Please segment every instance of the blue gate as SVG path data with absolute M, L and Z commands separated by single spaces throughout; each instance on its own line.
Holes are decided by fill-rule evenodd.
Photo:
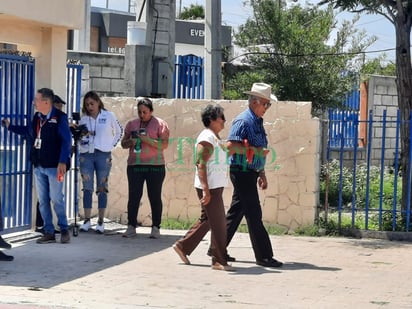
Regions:
M 0 196 L 4 221 L 4 228 L 13 231 L 23 230 L 31 227 L 32 203 L 32 186 L 31 165 L 28 160 L 28 146 L 24 138 L 16 134 L 9 134 L 6 129 L 2 128 L 0 132 Z M 34 94 L 34 83 L 35 61 L 31 56 L 7 54 L 0 54 L 0 119 L 8 118 L 13 123 L 19 125 L 28 125 L 32 117 L 32 102 Z
M 0 132 L 0 196 L 4 221 L 4 229 L 10 232 L 14 232 L 31 228 L 32 216 L 32 193 L 33 189 L 31 164 L 28 159 L 28 146 L 25 139 L 21 136 L 16 134 L 11 134 L 3 127 Z M 23 56 L 4 54 L 0 54 L 0 119 L 7 118 L 14 124 L 21 125 L 28 125 L 32 119 L 33 111 L 32 103 L 35 92 L 34 86 L 35 74 L 35 60 L 29 56 Z M 71 117 L 73 112 L 80 112 L 81 78 L 83 66 L 77 63 L 68 63 L 66 69 L 67 81 L 67 91 L 66 95 L 67 101 L 65 112 Z M 68 218 L 72 219 L 78 207 L 78 191 L 76 163 L 77 156 L 73 156 L 70 170 L 65 178 L 65 188 L 66 206 Z
M 344 109 L 330 109 L 328 114 L 329 122 L 329 147 L 334 147 L 339 148 L 343 145 L 344 148 L 353 148 L 358 141 L 355 137 L 355 134 L 357 137 L 357 132 L 354 132 L 359 129 L 354 127 L 355 121 L 359 120 L 360 100 L 360 91 L 355 87 L 346 97 L 343 103 Z
M 67 91 L 66 96 L 67 100 L 66 109 L 69 119 L 73 119 L 73 112 L 80 112 L 81 85 L 83 65 L 79 63 L 73 63 L 69 62 L 67 65 L 66 74 L 66 87 Z M 78 152 L 72 156 L 71 163 L 71 169 L 67 172 L 65 182 L 65 192 L 66 212 L 68 219 L 73 219 L 78 212 L 78 193 L 79 183 L 78 179 L 79 175 L 78 165 Z
M 183 56 L 175 56 L 175 70 L 173 84 L 173 98 L 199 99 L 204 99 L 204 73 L 203 58 L 192 55 L 185 55 Z

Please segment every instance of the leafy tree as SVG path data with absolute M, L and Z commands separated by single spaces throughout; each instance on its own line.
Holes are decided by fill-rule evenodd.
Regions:
M 179 16 L 179 19 L 186 20 L 191 20 L 204 19 L 205 17 L 204 7 L 201 5 L 193 4 L 192 3 L 188 9 L 188 7 L 184 7 L 183 10 Z
M 385 56 L 380 56 L 382 57 L 375 58 L 363 64 L 360 71 L 362 80 L 367 79 L 367 75 L 375 74 L 376 75 L 391 76 L 395 76 L 396 74 L 396 65 L 393 63 L 391 63 L 384 65 L 381 63 L 385 60 Z
M 410 147 L 409 134 L 410 130 L 409 125 L 412 109 L 412 70 L 411 61 L 410 40 L 412 24 L 412 1 L 398 0 L 321 0 L 319 5 L 329 4 L 341 9 L 356 13 L 362 13 L 377 14 L 385 17 L 394 25 L 396 36 L 396 69 L 398 100 L 398 106 L 400 110 L 401 120 L 401 151 L 403 155 L 401 158 L 401 167 L 405 172 L 407 170 Z M 408 203 L 408 177 L 402 177 L 402 207 L 404 211 Z
M 223 94 L 225 99 L 230 100 L 240 100 L 245 99 L 244 91 L 250 90 L 251 85 L 256 82 L 260 82 L 265 79 L 260 72 L 254 70 L 244 69 L 237 69 L 234 65 L 230 67 L 236 71 L 234 72 L 230 72 L 230 69 L 225 68 L 223 75 L 224 81 L 224 85 Z
M 352 88 L 356 76 L 347 72 L 360 69 L 360 58 L 359 53 L 363 51 L 375 41 L 375 37 L 367 38 L 364 32 L 356 30 L 354 23 L 359 19 L 355 18 L 351 21 L 345 21 L 340 27 L 335 40 L 330 44 L 331 35 L 337 26 L 333 9 L 331 6 L 324 10 L 314 5 L 303 7 L 297 4 L 287 7 L 284 2 L 276 0 L 267 0 L 255 1 L 251 0 L 250 4 L 253 10 L 253 18 L 249 18 L 244 25 L 240 26 L 235 38 L 236 44 L 247 50 L 246 59 L 252 70 L 259 72 L 261 79 L 271 84 L 280 100 L 311 101 L 313 114 L 318 115 L 331 106 L 339 106 L 345 94 Z M 250 83 L 245 90 L 233 85 L 239 92 L 248 90 Z M 226 85 L 226 91 L 231 90 L 231 85 Z

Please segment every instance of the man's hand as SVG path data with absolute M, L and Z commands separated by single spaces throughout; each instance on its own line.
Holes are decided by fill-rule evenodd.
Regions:
M 6 128 L 8 128 L 10 124 L 9 120 L 7 119 L 2 119 L 1 122 L 2 126 Z
M 57 170 L 57 174 L 62 174 L 63 176 L 66 172 L 66 163 L 58 163 Z

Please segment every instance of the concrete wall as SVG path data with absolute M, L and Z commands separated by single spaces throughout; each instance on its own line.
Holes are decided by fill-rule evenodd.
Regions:
M 373 124 L 371 151 L 371 163 L 374 165 L 379 165 L 382 155 L 382 147 L 385 146 L 385 166 L 391 166 L 394 161 L 395 156 L 394 155 L 396 143 L 396 124 L 398 105 L 398 101 L 396 81 L 396 77 L 380 76 L 371 76 L 368 82 L 368 111 L 371 109 L 374 121 L 380 121 Z M 385 144 L 384 146 L 382 140 L 383 132 L 383 115 L 385 110 L 386 112 L 386 121 Z
M 319 121 L 311 117 L 311 104 L 307 102 L 279 102 L 271 107 L 265 115 L 265 126 L 271 150 L 266 167 L 269 189 L 259 193 L 265 222 L 279 224 L 291 230 L 303 225 L 313 224 L 318 201 L 319 181 L 319 142 L 320 138 Z M 167 173 L 162 196 L 164 205 L 163 217 L 185 220 L 198 218 L 199 212 L 199 204 L 193 187 L 194 171 L 192 142 L 203 128 L 200 118 L 200 111 L 208 102 L 217 102 L 224 107 L 227 121 L 225 130 L 220 134 L 223 138 L 227 136 L 231 121 L 237 114 L 247 108 L 247 101 L 215 101 L 154 99 L 154 115 L 166 120 L 170 126 L 172 142 L 166 151 Z M 127 189 L 126 162 L 128 151 L 118 146 L 113 152 L 113 167 L 110 177 L 109 192 L 109 202 L 106 217 L 123 223 L 127 223 Z M 104 97 L 103 101 L 108 109 L 114 112 L 123 126 L 131 119 L 137 117 L 135 98 L 116 97 L 112 98 Z M 145 192 L 137 219 L 144 225 L 151 225 L 149 203 Z M 231 184 L 224 192 L 225 207 L 230 205 L 232 190 Z M 97 212 L 96 200 L 92 211 Z M 80 214 L 84 213 L 80 201 Z
M 125 86 L 124 74 L 125 64 L 125 56 L 120 54 L 85 52 L 67 51 L 67 59 L 74 60 L 78 60 L 84 67 L 82 74 L 82 96 L 89 90 L 94 90 L 104 96 L 112 96 L 116 97 L 124 95 L 126 91 Z

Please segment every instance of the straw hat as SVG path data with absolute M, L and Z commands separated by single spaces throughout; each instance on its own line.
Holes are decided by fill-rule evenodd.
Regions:
M 271 86 L 267 84 L 263 83 L 254 83 L 252 86 L 252 87 L 251 91 L 247 91 L 243 93 L 250 95 L 251 95 L 268 100 L 270 100 L 272 102 L 277 102 L 278 100 L 276 96 L 271 93 Z

